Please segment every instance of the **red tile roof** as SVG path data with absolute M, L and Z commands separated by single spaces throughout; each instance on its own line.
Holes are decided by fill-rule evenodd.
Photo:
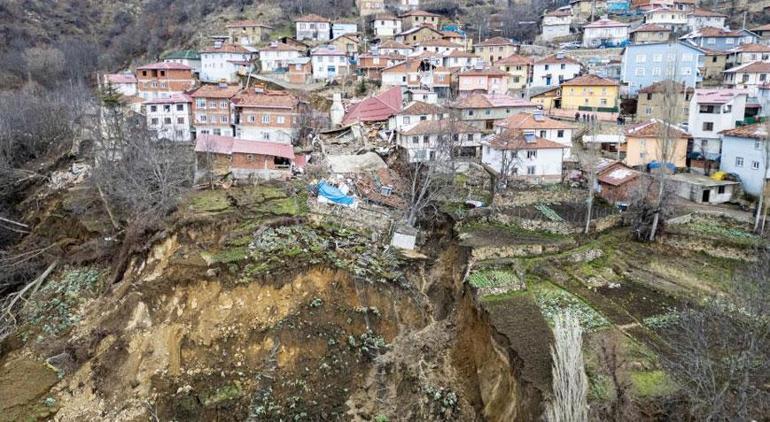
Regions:
M 749 43 L 745 43 L 729 51 L 731 52 L 770 52 L 770 46 L 763 44 Z
M 230 43 L 226 43 L 221 45 L 221 47 L 212 46 L 207 48 L 200 51 L 200 53 L 225 53 L 244 54 L 248 54 L 253 52 L 247 49 L 240 44 Z
M 749 138 L 756 139 L 767 139 L 767 131 L 765 123 L 757 123 L 755 124 L 738 127 L 731 129 L 721 131 L 720 134 L 735 137 Z
M 558 17 L 567 17 L 572 15 L 571 11 L 567 9 L 556 9 L 556 10 L 546 13 L 545 12 L 545 16 Z
M 690 15 L 698 17 L 726 17 L 728 16 L 720 13 L 705 9 L 702 9 L 698 8 L 687 14 Z
M 295 22 L 330 22 L 330 19 L 314 14 L 309 14 L 297 18 L 296 17 Z
M 691 87 L 686 87 L 682 82 L 667 80 L 663 80 L 665 81 L 660 81 L 645 87 L 639 90 L 638 92 L 643 94 L 652 93 L 662 93 L 668 89 L 667 84 L 673 84 L 672 88 L 680 93 L 684 93 L 685 89 L 690 92 L 695 90 Z
M 403 14 L 398 17 L 404 18 L 403 17 L 419 16 L 432 17 L 441 17 L 441 15 L 436 14 L 420 10 L 414 10 Z
M 474 77 L 478 76 L 499 77 L 504 77 L 510 75 L 508 73 L 495 68 L 489 69 L 475 69 L 462 72 L 457 76 L 462 77 Z
M 619 186 L 635 179 L 640 176 L 642 173 L 631 168 L 618 161 L 610 164 L 606 167 L 598 172 L 597 178 L 600 183 L 608 184 L 614 186 Z
M 513 130 L 542 129 L 576 129 L 577 127 L 563 121 L 550 118 L 540 113 L 524 112 L 520 112 L 504 119 L 496 123 L 495 126 L 502 127 Z M 540 115 L 542 117 L 536 117 L 536 115 Z
M 137 83 L 137 79 L 133 74 L 129 73 L 120 73 L 118 74 L 108 74 L 104 75 L 105 80 L 109 83 L 118 84 L 133 84 Z
M 381 49 L 412 49 L 412 47 L 406 45 L 401 43 L 394 40 L 387 40 L 383 42 L 379 45 L 380 50 Z
M 518 131 L 505 131 L 499 134 L 492 135 L 489 144 L 492 148 L 499 150 L 522 150 L 545 149 L 563 149 L 568 146 L 535 136 L 526 136 L 522 133 Z
M 661 26 L 660 26 L 656 24 L 648 23 L 639 26 L 630 32 L 634 33 L 639 32 L 671 32 L 671 30 Z
M 489 39 L 485 40 L 474 45 L 475 47 L 496 46 L 516 46 L 511 40 L 501 37 L 494 37 Z
M 268 28 L 272 29 L 272 27 L 268 25 L 252 20 L 237 20 L 239 21 L 234 21 L 227 24 L 226 27 L 229 28 L 254 27 L 261 27 Z
M 580 62 L 570 57 L 565 55 L 560 58 L 555 54 L 554 54 L 535 61 L 535 64 L 574 64 L 581 65 Z
M 268 51 L 276 51 L 280 52 L 283 51 L 291 51 L 302 52 L 306 50 L 300 47 L 287 44 L 283 43 L 275 43 L 270 45 L 269 45 L 260 49 L 261 52 Z
M 205 134 L 200 134 L 197 138 L 195 149 L 196 152 L 230 155 L 237 153 L 272 156 L 285 158 L 293 160 L 295 157 L 292 145 L 272 142 L 241 139 L 227 136 L 220 136 Z
M 278 109 L 286 109 L 293 110 L 299 103 L 298 99 L 292 95 L 281 92 L 259 93 L 253 93 L 241 92 L 233 98 L 233 102 L 236 107 L 263 108 Z
M 724 73 L 770 73 L 770 62 L 759 61 L 755 61 L 736 67 L 734 67 L 724 71 Z
M 533 62 L 532 57 L 515 54 L 509 56 L 494 62 L 495 66 L 504 65 L 531 65 Z
M 410 136 L 415 135 L 447 134 L 464 133 L 481 133 L 484 131 L 476 127 L 460 121 L 442 120 L 426 120 L 420 122 L 414 126 L 402 132 L 402 135 Z
M 151 99 L 144 101 L 144 104 L 165 104 L 186 103 L 192 103 L 192 97 L 186 94 L 175 94 L 168 97 Z
M 628 137 L 643 138 L 659 138 L 668 128 L 671 136 L 676 136 L 679 138 L 689 138 L 692 136 L 681 128 L 656 119 L 652 119 L 632 126 L 625 130 L 625 135 Z
M 346 125 L 358 122 L 373 122 L 386 120 L 397 113 L 402 110 L 402 98 L 401 87 L 393 87 L 383 92 L 376 96 L 368 98 L 350 107 L 343 118 L 342 125 Z
M 449 47 L 461 49 L 459 48 L 464 48 L 464 46 L 450 41 L 446 39 L 442 38 L 433 39 L 424 41 L 417 44 L 419 46 L 428 46 Z
M 529 107 L 536 108 L 537 104 L 531 102 L 520 98 L 515 98 L 507 95 L 485 94 L 471 94 L 459 98 L 452 106 L 455 108 L 465 109 L 470 108 L 488 108 Z
M 583 26 L 586 28 L 599 28 L 620 27 L 628 27 L 629 24 L 609 19 L 603 18 Z
M 180 63 L 170 62 L 158 62 L 137 67 L 137 70 L 191 70 L 191 67 Z
M 585 75 L 579 76 L 569 80 L 562 83 L 561 86 L 619 86 L 618 82 L 614 80 L 600 77 L 596 75 L 589 74 Z
M 420 101 L 414 101 L 397 114 L 400 115 L 436 115 L 443 114 L 446 110 L 442 107 L 437 105 L 424 102 Z
M 219 98 L 221 99 L 226 98 L 230 98 L 237 94 L 241 89 L 239 86 L 231 86 L 209 85 L 202 85 L 190 95 L 194 98 Z

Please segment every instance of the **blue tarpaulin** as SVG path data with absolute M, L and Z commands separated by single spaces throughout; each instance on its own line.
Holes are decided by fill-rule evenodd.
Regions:
M 355 198 L 344 194 L 337 188 L 333 186 L 328 184 L 324 181 L 321 181 L 318 185 L 318 195 L 325 198 L 331 202 L 347 206 L 351 206 L 355 203 Z
M 652 161 L 647 165 L 649 170 L 657 169 L 661 168 L 664 164 L 668 170 L 672 172 L 672 173 L 676 171 L 676 166 L 672 163 L 661 163 L 656 161 Z

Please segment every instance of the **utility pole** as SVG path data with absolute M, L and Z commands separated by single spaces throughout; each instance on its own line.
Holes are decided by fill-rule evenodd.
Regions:
M 592 0 L 590 22 L 593 22 L 596 8 L 596 0 Z

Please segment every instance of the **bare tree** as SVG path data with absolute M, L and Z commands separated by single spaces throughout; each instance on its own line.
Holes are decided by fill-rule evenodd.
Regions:
M 770 393 L 767 388 L 770 383 L 770 305 L 770 252 L 763 248 L 756 253 L 757 260 L 745 270 L 737 272 L 731 283 L 731 291 L 723 298 L 710 300 L 702 306 L 683 311 L 673 325 L 664 332 L 664 338 L 668 344 L 668 351 L 661 354 L 664 367 L 674 376 L 686 398 L 689 412 L 694 420 L 719 421 L 741 421 L 760 420 L 770 413 Z
M 631 382 L 624 373 L 624 367 L 627 363 L 622 354 L 620 343 L 616 337 L 604 337 L 600 344 L 598 356 L 599 360 L 599 367 L 598 372 L 608 378 L 612 384 L 614 394 L 608 403 L 595 407 L 591 405 L 592 419 L 617 421 L 632 420 L 636 414 L 634 404 L 631 398 Z
M 584 368 L 584 363 L 582 351 L 582 335 L 583 331 L 576 317 L 568 312 L 557 316 L 554 322 L 554 343 L 551 348 L 551 353 L 553 361 L 553 398 L 546 403 L 545 418 L 547 422 L 575 422 L 588 420 L 588 410 L 587 399 L 588 383 Z

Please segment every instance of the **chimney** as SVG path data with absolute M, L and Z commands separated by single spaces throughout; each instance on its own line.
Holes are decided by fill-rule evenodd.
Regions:
M 214 44 L 214 48 L 218 49 L 223 47 L 223 42 L 220 40 L 215 40 Z

